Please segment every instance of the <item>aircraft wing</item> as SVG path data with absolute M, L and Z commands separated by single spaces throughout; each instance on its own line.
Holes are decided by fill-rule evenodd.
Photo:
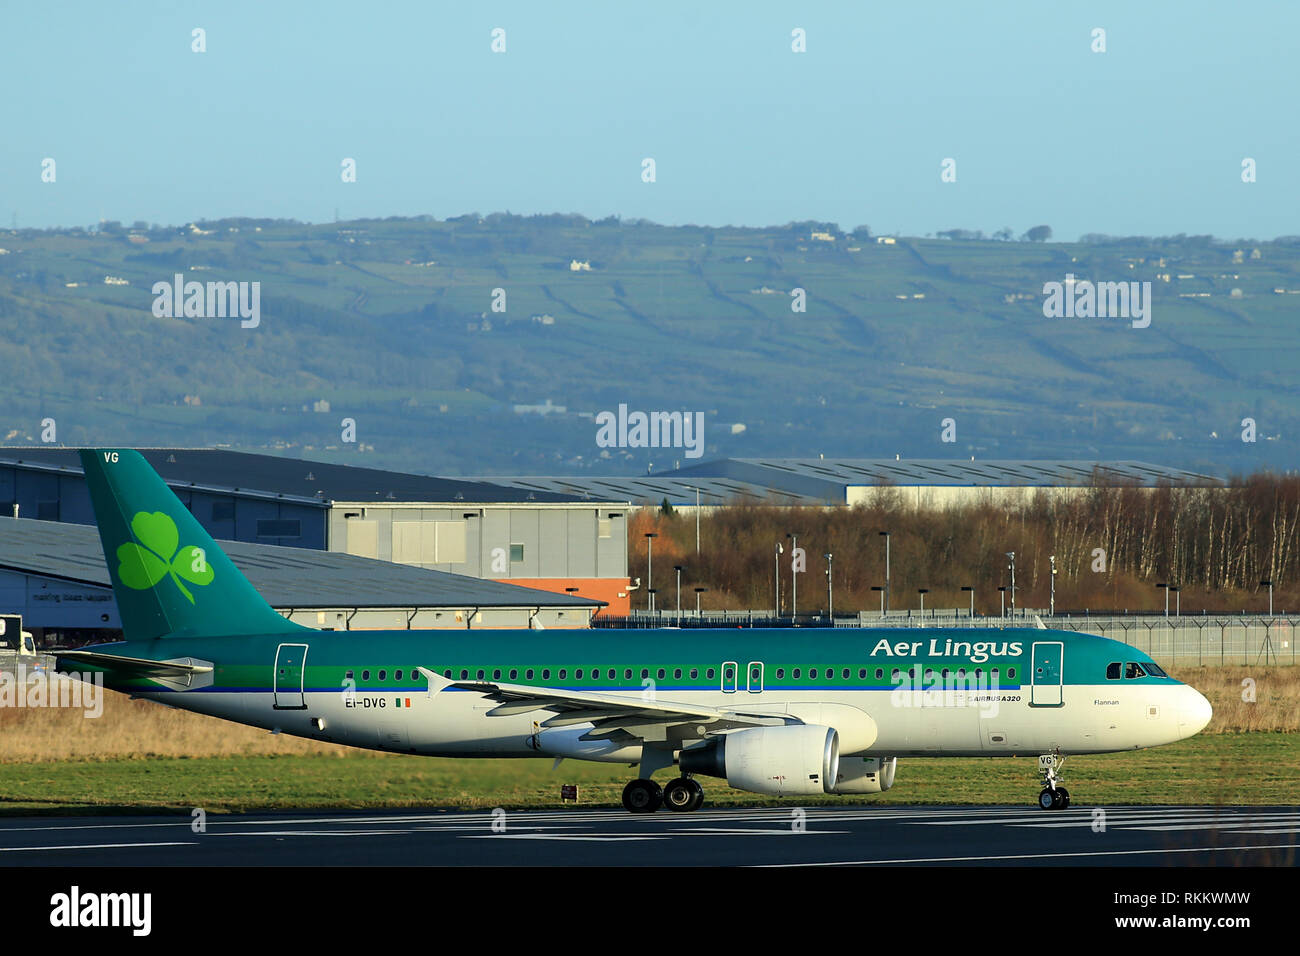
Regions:
M 454 681 L 421 667 L 420 672 L 430 681 L 430 694 L 451 688 L 476 692 L 500 704 L 487 712 L 487 716 L 508 716 L 540 710 L 550 711 L 554 715 L 539 723 L 548 728 L 591 722 L 594 726 L 586 738 L 599 739 L 625 733 L 640 737 L 650 727 L 666 730 L 679 725 L 704 726 L 705 732 L 694 731 L 685 736 L 700 737 L 723 730 L 800 721 L 783 714 L 724 709 L 654 698 L 632 698 L 607 694 L 487 681 Z

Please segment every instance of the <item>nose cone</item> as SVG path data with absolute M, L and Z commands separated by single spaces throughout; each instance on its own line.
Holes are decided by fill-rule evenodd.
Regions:
M 1210 721 L 1213 713 L 1211 704 L 1202 694 L 1193 688 L 1185 685 L 1181 690 L 1178 709 L 1178 729 L 1181 740 L 1195 735 L 1205 728 Z

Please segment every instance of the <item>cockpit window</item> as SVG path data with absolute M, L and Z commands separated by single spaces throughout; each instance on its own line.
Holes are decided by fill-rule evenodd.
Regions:
M 1167 673 L 1154 662 L 1147 662 L 1144 666 L 1149 675 L 1157 677 L 1168 677 Z
M 1127 662 L 1125 670 L 1125 679 L 1132 679 L 1146 676 L 1146 672 L 1141 665 L 1135 662 Z
M 1106 672 L 1106 679 L 1111 680 L 1120 680 L 1122 667 L 1121 662 L 1112 662 L 1108 664 Z

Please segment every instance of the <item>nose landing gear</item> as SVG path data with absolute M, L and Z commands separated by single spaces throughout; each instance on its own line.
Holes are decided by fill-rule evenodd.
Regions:
M 1056 810 L 1067 809 L 1070 804 L 1069 791 L 1058 783 L 1065 758 L 1058 753 L 1039 755 L 1038 770 L 1044 786 L 1038 797 L 1038 805 L 1045 810 Z

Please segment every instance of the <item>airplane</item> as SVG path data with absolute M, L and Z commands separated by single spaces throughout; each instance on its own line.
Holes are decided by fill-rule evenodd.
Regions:
M 1211 705 L 1197 690 L 1172 678 L 1138 648 L 1099 636 L 1039 628 L 857 628 L 761 629 L 319 631 L 290 622 L 268 605 L 140 454 L 133 450 L 98 449 L 80 451 L 125 639 L 56 653 L 58 669 L 140 698 L 272 731 L 368 749 L 453 758 L 552 757 L 627 764 L 640 769 L 623 791 L 623 806 L 632 813 L 698 810 L 705 798 L 697 776 L 715 777 L 740 790 L 778 796 L 881 793 L 894 785 L 897 758 L 1038 756 L 1042 809 L 1068 808 L 1070 796 L 1060 779 L 1067 755 L 1126 751 L 1176 742 L 1201 732 L 1212 716 Z M 676 765 L 678 775 L 662 787 L 651 776 Z

